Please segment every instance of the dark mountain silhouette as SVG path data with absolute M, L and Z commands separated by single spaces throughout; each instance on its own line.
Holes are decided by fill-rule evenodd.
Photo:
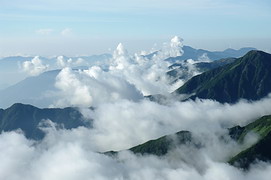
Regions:
M 232 63 L 209 71 L 203 73 L 197 76 L 195 76 L 188 81 L 181 87 L 177 89 L 174 93 L 179 94 L 190 94 L 191 99 L 199 98 L 206 99 L 212 99 L 218 101 L 222 103 L 233 103 L 237 102 L 240 98 L 251 100 L 258 100 L 268 95 L 271 91 L 271 55 L 267 53 L 260 51 L 253 50 L 248 53 L 243 57 L 239 58 Z
M 22 130 L 27 138 L 34 139 L 38 140 L 43 138 L 45 133 L 39 128 L 40 124 L 43 120 L 50 120 L 58 125 L 63 128 L 70 129 L 75 128 L 81 126 L 91 126 L 90 121 L 86 121 L 78 110 L 70 107 L 62 109 L 58 108 L 53 108 L 41 109 L 30 105 L 26 105 L 17 103 L 6 109 L 0 109 L 0 131 L 10 131 L 20 129 Z
M 166 135 L 157 139 L 151 140 L 144 143 L 131 148 L 129 150 L 136 154 L 146 155 L 149 154 L 160 156 L 166 155 L 169 151 L 181 145 L 192 145 L 190 144 L 196 145 L 193 141 L 192 133 L 188 131 L 180 131 L 178 132 L 170 135 Z M 119 152 L 113 151 L 108 151 L 110 152 L 105 152 L 105 154 L 112 155 L 113 155 Z

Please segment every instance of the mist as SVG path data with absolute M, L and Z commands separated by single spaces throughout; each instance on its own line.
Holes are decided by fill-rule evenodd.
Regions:
M 48 123 L 47 127 L 42 126 L 47 136 L 41 141 L 35 141 L 26 139 L 21 131 L 3 132 L 0 136 L 1 161 L 0 178 L 5 179 L 17 180 L 23 178 L 28 180 L 39 179 L 159 179 L 215 179 L 219 178 L 226 179 L 269 179 L 271 167 L 269 163 L 260 162 L 253 164 L 249 170 L 245 172 L 226 163 L 232 155 L 240 151 L 243 147 L 228 137 L 226 128 L 239 124 L 244 125 L 265 114 L 271 113 L 270 108 L 271 98 L 269 97 L 253 103 L 242 101 L 234 105 L 222 104 L 209 100 L 203 100 L 183 102 L 177 102 L 170 105 L 162 105 L 146 100 L 135 102 L 127 100 L 119 100 L 113 103 L 105 103 L 94 110 L 85 109 L 81 111 L 86 116 L 93 118 L 94 124 L 92 129 L 81 127 L 70 130 L 58 128 L 56 124 Z M 177 147 L 161 158 L 153 155 L 137 155 L 125 150 L 131 147 L 162 135 L 174 133 L 181 130 L 190 130 L 193 134 L 195 140 L 199 141 L 204 146 L 200 149 L 193 146 L 183 145 Z M 100 153 L 108 150 L 124 150 L 115 156 L 110 156 Z M 226 136 L 227 141 L 221 141 L 220 136 Z M 241 117 L 240 115 L 243 111 L 250 112 Z M 258 137 L 246 137 L 253 139 Z
M 47 106 L 54 107 L 78 107 L 86 121 L 92 121 L 92 128 L 80 127 L 69 130 L 61 128 L 61 125 L 55 124 L 49 119 L 45 119 L 40 127 L 46 134 L 43 140 L 37 141 L 26 139 L 21 129 L 9 132 L 1 132 L 0 137 L 0 179 L 18 180 L 23 178 L 27 180 L 42 179 L 71 179 L 129 179 L 133 180 L 156 179 L 234 179 L 238 180 L 247 179 L 269 179 L 271 174 L 271 164 L 264 162 L 258 162 L 252 165 L 248 171 L 244 171 L 228 164 L 227 161 L 234 155 L 255 143 L 259 137 L 254 134 L 248 134 L 242 144 L 237 143 L 229 137 L 227 129 L 238 125 L 244 126 L 262 116 L 271 114 L 271 95 L 257 101 L 240 100 L 235 104 L 222 104 L 216 101 L 198 99 L 181 102 L 178 97 L 171 94 L 177 85 L 171 83 L 172 79 L 167 76 L 168 68 L 171 64 L 164 59 L 183 55 L 183 39 L 174 36 L 171 41 L 164 43 L 162 48 L 155 53 L 151 58 L 139 53 L 131 55 L 121 43 L 116 47 L 111 59 L 101 64 L 90 65 L 83 60 L 66 59 L 59 55 L 53 65 L 47 63 L 38 57 L 27 61 L 23 62 L 21 68 L 31 76 L 35 76 L 53 67 L 61 68 L 55 77 L 54 88 L 45 98 L 53 98 Z M 190 145 L 180 145 L 161 157 L 153 155 L 144 155 L 134 154 L 127 149 L 153 139 L 166 135 L 172 134 L 186 129 L 191 132 L 195 141 L 200 142 L 201 148 Z M 143 96 L 159 94 L 172 97 L 165 103 L 153 102 Z M 187 61 L 191 75 L 191 77 L 199 73 L 193 66 L 194 62 L 209 61 L 208 57 L 203 56 L 198 59 Z M 102 153 L 110 150 L 119 151 L 118 155 L 110 156 Z M 83 65 L 88 68 L 74 68 L 78 65 Z M 181 79 L 176 83 L 183 84 L 185 80 Z M 226 141 L 220 141 L 222 136 Z

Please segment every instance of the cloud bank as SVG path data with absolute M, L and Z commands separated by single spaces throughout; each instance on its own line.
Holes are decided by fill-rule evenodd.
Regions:
M 171 180 L 178 179 L 200 179 L 204 180 L 215 179 L 229 179 L 238 180 L 257 179 L 266 180 L 270 178 L 271 167 L 270 164 L 261 162 L 253 165 L 249 171 L 244 172 L 223 162 L 233 153 L 236 152 L 242 148 L 232 141 L 220 141 L 218 133 L 224 136 L 226 132 L 221 131 L 224 124 L 229 118 L 232 124 L 247 123 L 254 116 L 270 112 L 266 105 L 270 105 L 271 102 L 270 97 L 264 100 L 253 103 L 242 101 L 235 105 L 222 105 L 212 101 L 207 100 L 195 102 L 189 102 L 174 104 L 170 106 L 160 105 L 153 102 L 143 101 L 138 103 L 125 100 L 120 101 L 116 103 L 109 103 L 93 111 L 87 111 L 84 113 L 90 113 L 95 122 L 94 129 L 89 129 L 81 127 L 71 130 L 67 130 L 54 128 L 54 125 L 45 129 L 47 133 L 46 137 L 40 142 L 31 141 L 26 139 L 20 131 L 5 132 L 0 135 L 1 164 L 0 173 L 0 179 L 6 179 L 17 180 L 23 177 L 27 180 L 41 179 L 68 179 L 72 180 L 79 179 L 126 179 L 130 180 L 139 179 L 167 179 Z M 195 138 L 198 138 L 205 146 L 200 149 L 188 146 L 180 146 L 161 158 L 150 155 L 135 155 L 125 150 L 115 157 L 110 157 L 98 152 L 103 149 L 106 150 L 113 148 L 127 147 L 127 142 L 137 143 L 151 137 L 174 131 L 180 128 L 187 128 L 195 132 Z M 249 113 L 242 117 L 240 115 L 244 109 Z
M 47 120 L 42 129 L 46 132 L 45 138 L 40 141 L 27 140 L 21 131 L 4 132 L 0 133 L 0 157 L 1 161 L 0 170 L 0 179 L 17 180 L 23 178 L 27 180 L 42 179 L 71 179 L 126 179 L 130 180 L 159 179 L 197 179 L 201 180 L 220 179 L 231 179 L 236 180 L 249 179 L 269 179 L 271 174 L 271 163 L 260 162 L 253 165 L 249 171 L 245 172 L 233 167 L 226 163 L 229 158 L 257 140 L 256 136 L 250 134 L 246 139 L 245 143 L 240 145 L 229 138 L 226 129 L 238 125 L 243 126 L 264 115 L 271 114 L 271 95 L 259 101 L 252 102 L 241 100 L 235 104 L 223 104 L 210 100 L 201 100 L 180 102 L 173 97 L 165 104 L 161 104 L 144 99 L 142 95 L 157 94 L 170 94 L 172 86 L 166 73 L 170 64 L 163 59 L 170 57 L 182 55 L 182 38 L 175 37 L 151 58 L 136 54 L 131 56 L 121 43 L 117 47 L 110 62 L 104 66 L 92 66 L 83 70 L 71 68 L 72 60 L 67 60 L 63 57 L 58 57 L 57 64 L 63 68 L 57 76 L 55 85 L 58 90 L 54 95 L 56 99 L 52 106 L 60 107 L 69 106 L 78 106 L 85 117 L 93 120 L 93 128 L 81 127 L 69 130 L 63 129 Z M 196 148 L 192 146 L 180 146 L 170 151 L 165 157 L 158 157 L 151 155 L 135 155 L 128 151 L 122 151 L 116 157 L 107 156 L 100 152 L 112 150 L 124 150 L 152 139 L 177 132 L 183 130 L 188 130 L 192 132 L 195 139 L 203 144 L 203 148 Z M 33 74 L 40 73 L 48 67 L 36 56 L 33 60 L 23 63 L 24 69 Z M 220 136 L 225 136 L 226 141 L 221 141 Z M 194 61 L 190 60 L 189 65 L 193 65 Z M 207 57 L 203 57 L 204 62 Z
M 120 99 L 126 99 L 136 101 L 143 98 L 143 96 L 154 94 L 169 94 L 172 90 L 169 78 L 166 73 L 170 64 L 163 60 L 171 56 L 178 56 L 182 55 L 182 39 L 178 37 L 174 37 L 170 43 L 165 43 L 164 48 L 160 51 L 151 59 L 137 54 L 131 56 L 121 43 L 117 47 L 110 62 L 107 65 L 106 69 L 100 66 L 92 66 L 87 70 L 74 71 L 69 68 L 65 68 L 57 75 L 55 86 L 60 90 L 57 94 L 58 100 L 51 106 L 82 106 L 87 107 L 92 106 L 96 106 L 101 103 L 109 102 L 113 102 Z M 62 55 L 57 58 L 57 63 L 59 67 L 70 67 L 75 62 L 70 59 L 66 61 Z
M 120 99 L 127 99 L 132 101 L 136 101 L 143 98 L 142 94 L 131 84 L 124 80 L 120 78 L 113 76 L 107 74 L 106 72 L 102 71 L 100 67 L 94 66 L 89 69 L 81 71 L 74 72 L 69 68 L 65 68 L 60 72 L 56 78 L 56 86 L 59 90 L 60 98 L 55 104 L 58 106 L 81 106 L 85 107 L 96 106 L 101 103 L 108 102 L 112 102 L 116 101 Z

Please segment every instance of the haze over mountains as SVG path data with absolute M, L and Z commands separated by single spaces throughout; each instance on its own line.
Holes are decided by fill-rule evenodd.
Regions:
M 201 49 L 195 49 L 189 46 L 183 46 L 183 48 L 182 48 L 184 52 L 182 56 L 178 57 L 172 57 L 168 59 L 167 60 L 174 63 L 175 61 L 180 60 L 194 59 L 194 60 L 207 58 L 211 60 L 217 60 L 225 58 L 236 57 L 240 57 L 244 55 L 248 52 L 252 50 L 257 50 L 254 48 L 248 47 L 237 50 L 229 48 L 223 51 L 216 51 L 212 52 L 207 50 Z
M 93 65 L 97 63 L 98 64 L 102 64 L 106 61 L 111 58 L 111 54 L 100 54 L 102 55 L 82 56 L 71 57 L 61 56 L 50 57 L 28 56 L 13 56 L 0 58 L 0 76 L 1 74 L 0 81 L 1 79 L 0 89 L 6 88 L 8 86 L 5 84 L 11 85 L 16 83 L 26 78 L 30 75 L 37 75 L 43 72 L 62 68 L 66 66 L 72 67 L 87 66 Z M 5 77 L 7 76 L 9 77 L 8 82 Z M 36 71 L 33 70 L 36 66 Z M 24 63 L 28 61 L 30 63 Z
M 29 67 L 24 69 L 28 72 L 34 77 L 29 77 L 17 83 L 16 84 L 0 90 L 0 99 L 1 97 L 0 107 L 6 108 L 15 103 L 22 103 L 31 104 L 40 107 L 47 107 L 53 104 L 53 100 L 55 99 L 57 89 L 55 86 L 55 80 L 62 67 L 67 67 L 84 70 L 91 66 L 98 65 L 104 69 L 108 69 L 108 61 L 112 56 L 108 54 L 104 54 L 99 56 L 82 56 L 74 58 L 75 57 L 66 57 L 60 56 L 55 58 L 33 57 L 23 57 L 19 56 L 15 57 L 8 57 L 0 59 L 1 67 L 4 70 L 0 72 L 3 74 L 2 78 L 4 79 L 6 71 L 15 75 L 21 65 L 20 76 L 27 76 L 23 72 L 24 68 L 23 66 L 24 62 L 31 62 Z M 240 57 L 253 48 L 243 48 L 239 50 L 228 49 L 220 52 L 219 51 L 215 52 L 199 49 L 199 50 L 188 46 L 184 46 L 182 56 L 177 56 L 175 59 L 169 58 L 171 63 L 173 64 L 170 68 L 175 68 L 169 72 L 168 75 L 172 76 L 172 83 L 179 81 L 183 83 L 195 75 L 205 71 L 233 61 L 232 59 L 227 60 L 211 61 L 227 57 Z M 187 59 L 192 59 L 196 60 L 192 66 L 190 62 L 186 62 Z M 32 62 L 35 59 L 41 62 L 37 64 Z M 178 69 L 175 69 L 179 66 L 183 66 Z M 57 69 L 55 70 L 49 70 L 51 69 Z
M 0 91 L 0 125 L 1 133 L 0 138 L 1 160 L 6 163 L 0 170 L 0 179 L 19 179 L 23 176 L 27 179 L 99 179 L 216 179 L 221 176 L 230 179 L 270 179 L 270 150 L 271 80 L 271 55 L 262 51 L 245 48 L 238 50 L 226 50 L 222 52 L 211 52 L 203 50 L 196 50 L 183 45 L 181 38 L 175 37 L 160 50 L 149 55 L 129 54 L 121 43 L 111 56 L 92 64 L 60 57 L 51 65 L 40 57 L 24 60 L 21 64 L 25 71 L 32 75 L 16 84 Z M 164 98 L 162 103 L 150 100 L 145 96 L 158 95 Z

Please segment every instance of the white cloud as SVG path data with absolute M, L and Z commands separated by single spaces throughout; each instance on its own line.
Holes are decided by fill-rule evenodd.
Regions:
M 76 72 L 71 71 L 71 69 L 67 68 L 63 69 L 57 78 L 56 87 L 61 90 L 58 93 L 60 98 L 56 101 L 55 106 L 66 106 L 71 105 L 89 107 L 87 106 L 95 105 L 106 102 L 113 102 L 120 99 L 127 99 L 135 101 L 143 97 L 141 94 L 145 95 L 156 94 L 169 94 L 171 90 L 171 86 L 166 73 L 168 70 L 169 63 L 162 59 L 169 56 L 181 55 L 182 48 L 181 39 L 175 36 L 170 44 L 161 51 L 159 55 L 151 59 L 148 59 L 142 56 L 136 54 L 133 56 L 129 55 L 127 51 L 122 44 L 119 44 L 113 54 L 113 57 L 109 63 L 109 67 L 107 71 L 98 66 L 91 67 L 87 70 Z M 57 57 L 57 63 L 59 67 L 71 67 L 75 62 L 71 59 L 67 60 L 62 56 Z
M 184 179 L 197 179 L 201 180 L 220 179 L 245 180 L 251 180 L 255 179 L 268 180 L 271 174 L 271 164 L 261 162 L 252 166 L 247 173 L 217 159 L 213 154 L 220 154 L 227 153 L 233 148 L 231 144 L 224 143 L 216 136 L 212 136 L 213 140 L 207 137 L 202 137 L 202 140 L 209 145 L 198 150 L 188 146 L 181 146 L 162 158 L 150 155 L 138 156 L 126 151 L 122 152 L 117 157 L 110 157 L 96 152 L 96 146 L 99 141 L 93 141 L 91 130 L 84 128 L 79 128 L 71 130 L 57 130 L 53 128 L 46 133 L 48 133 L 43 141 L 39 142 L 35 142 L 27 139 L 19 132 L 5 132 L 0 135 L 0 148 L 1 152 L 0 156 L 1 160 L 0 169 L 0 179 L 20 180 L 23 176 L 25 180 L 44 179 L 56 180 L 61 179 L 75 180 L 78 179 L 101 179 L 105 180 L 114 179 L 124 179 L 131 180 L 138 179 L 142 180 L 157 179 L 167 179 L 172 180 L 181 178 Z
M 182 47 L 181 38 L 175 36 L 170 43 L 165 43 L 164 48 L 155 55 L 149 59 L 143 56 L 136 54 L 133 56 L 129 55 L 127 51 L 122 44 L 119 44 L 114 52 L 112 60 L 109 69 L 109 73 L 120 77 L 125 79 L 132 84 L 136 85 L 136 88 L 140 90 L 142 94 L 146 95 L 155 94 L 168 94 L 171 90 L 171 85 L 169 84 L 169 80 L 166 74 L 168 70 L 169 63 L 163 60 L 169 57 L 174 56 L 178 56 L 182 55 Z
M 132 85 L 126 81 L 120 78 L 111 75 L 101 70 L 98 66 L 94 66 L 90 68 L 91 69 L 76 72 L 71 70 L 70 68 L 64 68 L 59 74 L 56 79 L 56 87 L 60 90 L 60 94 L 59 98 L 56 103 L 56 106 L 70 106 L 68 105 L 77 106 L 81 106 L 85 107 L 96 106 L 101 103 L 108 102 L 113 102 L 120 99 L 125 99 L 137 101 L 137 100 L 142 98 L 142 96 L 138 90 Z
M 96 139 L 95 142 L 99 142 L 99 150 L 104 151 L 112 149 L 116 150 L 125 149 L 152 139 L 157 138 L 166 134 L 170 134 L 182 130 L 188 130 L 198 134 L 204 132 L 208 132 L 212 133 L 216 132 L 220 132 L 222 128 L 231 127 L 238 125 L 243 126 L 252 121 L 266 114 L 271 114 L 271 110 L 268 108 L 271 104 L 271 97 L 253 103 L 242 101 L 234 105 L 224 104 L 209 100 L 180 102 L 173 102 L 173 104 L 167 105 L 162 105 L 145 100 L 138 102 L 134 102 L 123 100 L 111 103 L 100 104 L 94 111 L 88 113 L 94 118 L 94 132 L 92 138 Z
M 271 167 L 269 163 L 258 163 L 252 166 L 249 171 L 244 172 L 225 163 L 228 158 L 243 148 L 233 141 L 223 142 L 219 137 L 227 133 L 226 128 L 238 125 L 242 126 L 266 114 L 271 114 L 271 96 L 255 102 L 250 102 L 243 100 L 235 104 L 223 104 L 210 100 L 201 100 L 181 102 L 173 99 L 165 105 L 159 104 L 142 98 L 142 94 L 169 93 L 170 87 L 166 75 L 168 64 L 163 58 L 171 56 L 178 56 L 182 54 L 182 44 L 180 38 L 175 37 L 153 58 L 149 59 L 136 54 L 131 57 L 122 45 L 119 45 L 115 51 L 113 57 L 106 70 L 94 65 L 87 70 L 73 70 L 68 66 L 74 62 L 58 56 L 57 62 L 59 66 L 64 67 L 57 76 L 55 86 L 59 89 L 55 106 L 79 106 L 86 117 L 93 119 L 93 128 L 80 127 L 71 130 L 59 129 L 53 124 L 45 129 L 46 133 L 46 138 L 39 142 L 28 140 L 19 132 L 1 132 L 0 137 L 0 179 L 18 180 L 23 178 L 27 180 L 42 179 L 56 180 L 61 179 L 129 179 L 133 180 L 138 179 L 190 179 L 231 179 L 235 180 L 270 179 Z M 181 130 L 188 130 L 193 132 L 194 136 L 205 145 L 199 150 L 189 146 L 180 146 L 162 158 L 151 156 L 138 156 L 126 151 L 113 158 L 97 152 L 112 150 L 122 150 L 161 136 L 174 133 Z M 22 67 L 31 74 L 37 74 L 49 68 L 36 56 L 32 61 L 25 61 Z M 256 142 L 255 136 L 250 134 L 245 139 L 246 145 Z M 193 65 L 194 61 L 190 60 L 187 65 Z M 94 109 L 84 108 L 94 105 Z
M 37 34 L 42 35 L 49 35 L 55 30 L 51 29 L 40 29 L 36 31 Z
M 26 61 L 22 63 L 22 67 L 23 71 L 24 71 L 30 75 L 33 76 L 39 75 L 41 73 L 46 71 L 49 67 L 49 65 L 45 65 L 43 64 L 41 59 L 37 56 L 35 57 L 30 61 Z
M 62 67 L 60 68 L 66 67 L 68 63 L 67 60 L 65 60 L 63 56 L 58 56 L 56 60 L 57 60 L 57 66 Z
M 68 37 L 72 35 L 73 33 L 72 34 L 72 29 L 68 28 L 66 28 L 62 30 L 60 34 L 65 37 Z
M 86 67 L 88 66 L 88 62 L 85 60 L 81 58 L 76 58 L 78 59 L 72 58 L 67 58 L 63 56 L 58 56 L 56 59 L 56 64 L 58 68 L 71 67 L 82 66 L 86 66 Z
M 164 43 L 164 44 L 162 48 L 154 57 L 155 58 L 163 59 L 163 60 L 168 58 L 170 57 L 174 57 L 181 56 L 183 53 L 182 46 L 183 48 L 183 39 L 177 36 L 174 36 L 169 43 Z

